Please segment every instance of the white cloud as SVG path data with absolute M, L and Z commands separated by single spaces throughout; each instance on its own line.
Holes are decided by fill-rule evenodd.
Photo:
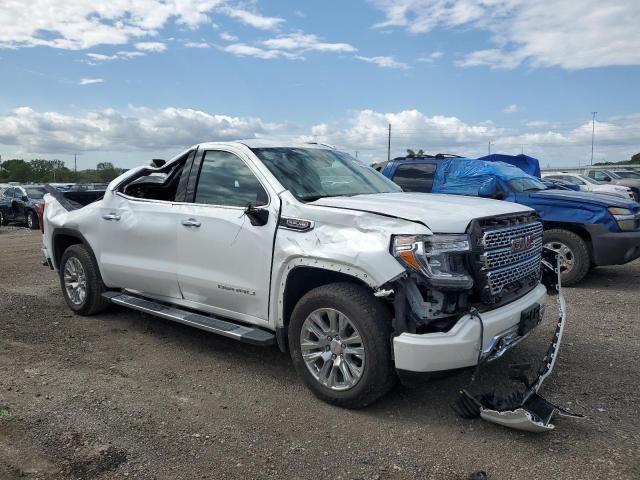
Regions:
M 282 122 L 268 122 L 258 118 L 217 114 L 193 109 L 171 107 L 162 109 L 135 107 L 123 112 L 112 109 L 72 114 L 53 112 L 40 112 L 28 107 L 22 107 L 0 116 L 0 153 L 7 158 L 13 155 L 28 157 L 38 155 L 48 156 L 72 152 L 96 152 L 104 158 L 136 158 L 140 151 L 166 152 L 170 150 L 176 152 L 190 145 L 205 141 L 266 137 L 300 141 L 317 141 L 335 145 L 346 151 L 359 151 L 359 158 L 370 162 L 384 160 L 386 156 L 388 124 L 392 124 L 392 156 L 403 154 L 407 148 L 422 149 L 428 153 L 448 152 L 475 157 L 486 154 L 488 141 L 492 142 L 492 151 L 515 154 L 523 151 L 540 159 L 543 165 L 568 166 L 586 162 L 590 155 L 591 141 L 591 119 L 587 118 L 569 128 L 524 127 L 520 129 L 501 127 L 489 122 L 469 123 L 455 116 L 427 115 L 417 110 L 407 110 L 389 113 L 367 110 L 350 112 L 338 123 L 320 122 L 305 129 Z M 623 160 L 638 152 L 640 141 L 640 113 L 596 122 L 596 160 Z M 112 152 L 129 153 L 123 157 Z
M 135 44 L 136 49 L 146 52 L 164 52 L 167 48 L 165 44 L 161 42 L 139 42 Z
M 276 50 L 266 49 L 242 43 L 238 43 L 234 44 L 231 44 L 221 48 L 222 51 L 241 57 L 253 57 L 263 59 L 269 59 L 286 58 L 291 59 L 300 58 L 295 55 L 287 52 Z
M 304 53 L 313 51 L 339 53 L 344 52 L 354 52 L 358 49 L 347 43 L 332 43 L 322 41 L 318 36 L 301 32 L 296 32 L 285 35 L 281 35 L 261 41 L 254 45 L 249 45 L 245 43 L 236 43 L 221 47 L 221 50 L 237 56 L 249 56 L 264 59 L 275 59 L 279 58 L 292 59 L 304 59 Z
M 78 85 L 88 85 L 92 84 L 103 83 L 105 79 L 99 78 L 81 78 L 79 82 L 78 81 Z
M 238 40 L 238 37 L 227 32 L 221 32 L 220 35 L 219 35 L 222 40 L 229 42 L 233 42 Z
M 353 52 L 358 49 L 347 43 L 335 43 L 323 42 L 316 35 L 310 34 L 306 34 L 302 32 L 297 32 L 289 34 L 277 36 L 260 43 L 270 49 L 277 50 L 293 50 L 299 52 L 310 51 L 335 52 Z
M 41 46 L 73 50 L 90 48 L 99 45 L 116 45 L 129 43 L 132 39 L 154 36 L 171 21 L 193 28 L 210 21 L 209 15 L 223 4 L 225 0 L 185 0 L 175 1 L 153 0 L 110 0 L 107 4 L 98 1 L 76 0 L 31 0 L 2 2 L 0 13 L 0 47 L 11 48 Z
M 122 50 L 111 55 L 104 55 L 101 53 L 87 53 L 86 55 L 94 62 L 108 62 L 112 60 L 127 60 L 131 58 L 138 57 L 143 57 L 147 54 L 143 52 L 130 52 Z
M 439 51 L 437 51 L 429 54 L 418 57 L 417 61 L 423 63 L 433 63 L 434 61 L 443 57 L 444 53 Z
M 241 22 L 252 27 L 265 30 L 270 30 L 275 28 L 279 25 L 284 22 L 284 19 L 277 17 L 271 17 L 265 16 L 239 8 L 228 7 L 224 9 L 225 14 L 240 21 Z
M 521 110 L 519 106 L 515 104 L 511 104 L 503 108 L 502 111 L 504 113 L 510 114 L 519 112 Z
M 356 55 L 355 58 L 366 62 L 371 63 L 383 68 L 407 70 L 411 68 L 408 64 L 396 61 L 393 57 L 389 56 L 377 56 L 369 57 Z
M 256 118 L 212 114 L 198 110 L 172 107 L 158 110 L 143 108 L 133 108 L 130 115 L 111 109 L 74 115 L 51 112 L 38 112 L 28 107 L 22 107 L 0 117 L 0 144 L 12 147 L 14 152 L 54 154 L 72 151 L 135 151 L 140 150 L 163 151 L 167 149 L 179 150 L 193 144 L 205 141 L 228 140 L 278 134 L 285 128 L 284 124 L 269 123 Z
M 205 42 L 186 42 L 184 45 L 185 47 L 190 48 L 203 49 L 210 48 L 209 44 Z
M 578 69 L 616 65 L 640 65 L 640 36 L 637 29 L 637 20 L 640 16 L 640 3 L 636 0 L 583 0 L 579 1 L 531 0 L 370 0 L 385 14 L 385 19 L 375 26 L 379 28 L 401 27 L 413 33 L 429 32 L 437 27 L 451 28 L 470 27 L 487 31 L 495 47 L 470 52 L 457 64 L 461 66 L 488 66 L 494 68 L 514 68 L 524 63 L 537 67 L 558 66 L 567 69 Z

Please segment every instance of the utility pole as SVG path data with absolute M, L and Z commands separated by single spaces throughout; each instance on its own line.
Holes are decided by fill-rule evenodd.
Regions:
M 357 161 L 358 158 L 358 151 L 355 151 L 355 157 Z
M 593 111 L 595 112 L 591 112 L 592 114 L 592 131 L 591 152 L 591 160 L 590 164 L 593 165 L 594 151 L 594 147 L 595 127 L 595 119 L 597 112 Z
M 488 142 L 488 154 L 491 154 L 491 143 L 492 143 L 490 139 Z
M 74 170 L 76 174 L 77 172 L 77 155 L 78 154 L 74 153 Z
M 388 161 L 390 161 L 390 157 L 391 139 L 391 123 L 389 123 L 388 128 Z

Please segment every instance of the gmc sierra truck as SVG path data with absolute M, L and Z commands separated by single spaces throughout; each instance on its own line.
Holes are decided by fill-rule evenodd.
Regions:
M 533 209 L 513 203 L 451 195 L 405 193 L 387 178 L 342 152 L 320 144 L 287 145 L 255 140 L 198 144 L 169 161 L 132 169 L 110 183 L 105 192 L 52 192 L 46 196 L 43 217 L 43 252 L 50 267 L 58 271 L 65 302 L 78 315 L 94 315 L 113 303 L 255 345 L 278 345 L 282 351 L 289 351 L 298 374 L 320 399 L 354 409 L 369 404 L 390 391 L 397 371 L 434 372 L 468 367 L 498 358 L 529 335 L 543 317 L 546 288 L 541 284 L 542 226 Z

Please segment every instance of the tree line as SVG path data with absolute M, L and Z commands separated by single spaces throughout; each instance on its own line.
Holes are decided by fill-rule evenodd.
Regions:
M 21 159 L 10 159 L 0 163 L 0 183 L 13 182 L 28 183 L 104 183 L 109 182 L 121 174 L 123 170 L 108 162 L 98 163 L 95 169 L 88 169 L 76 171 L 70 169 L 66 166 L 64 161 L 56 160 L 35 159 L 28 161 Z
M 640 165 L 640 153 L 635 153 L 629 160 L 617 162 L 601 162 L 594 164 L 597 165 Z

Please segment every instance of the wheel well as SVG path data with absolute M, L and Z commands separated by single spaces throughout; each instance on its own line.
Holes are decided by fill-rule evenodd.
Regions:
M 284 324 L 278 336 L 278 342 L 281 349 L 285 349 L 289 320 L 295 306 L 302 297 L 308 292 L 315 288 L 332 283 L 343 282 L 349 282 L 361 285 L 373 292 L 370 286 L 358 279 L 350 275 L 320 268 L 310 267 L 295 267 L 289 274 L 287 278 L 283 299 L 283 320 Z
M 557 229 L 562 229 L 570 231 L 574 233 L 580 237 L 586 242 L 589 252 L 590 256 L 593 258 L 592 242 L 591 237 L 589 232 L 579 224 L 575 224 L 558 222 L 544 222 L 544 230 Z
M 53 241 L 53 260 L 54 266 L 58 267 L 63 254 L 70 246 L 77 244 L 83 244 L 84 242 L 79 238 L 75 236 L 66 234 L 60 234 L 54 236 Z

